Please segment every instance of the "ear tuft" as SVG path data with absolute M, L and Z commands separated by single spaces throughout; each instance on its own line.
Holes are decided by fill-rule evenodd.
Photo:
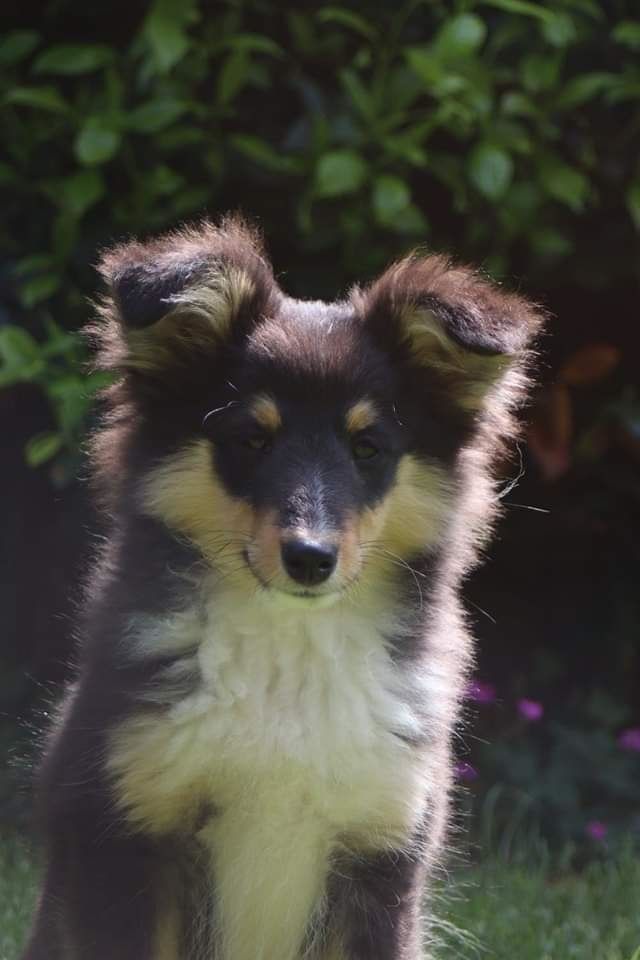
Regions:
M 245 329 L 266 311 L 277 290 L 271 267 L 265 258 L 258 232 L 238 217 L 229 217 L 216 226 L 207 221 L 196 227 L 184 228 L 145 243 L 133 241 L 118 246 L 104 254 L 98 268 L 106 284 L 107 293 L 99 309 L 101 320 L 87 329 L 97 338 L 101 347 L 100 365 L 107 368 L 152 373 L 187 360 L 194 349 L 214 349 L 237 331 Z
M 414 365 L 429 368 L 441 379 L 457 403 L 464 408 L 474 409 L 481 405 L 490 388 L 506 371 L 525 360 L 530 343 L 542 326 L 544 315 L 539 308 L 516 295 L 504 291 L 469 268 L 456 265 L 442 255 L 424 256 L 414 254 L 392 266 L 366 290 L 355 295 L 357 309 L 376 337 L 388 346 L 400 347 Z

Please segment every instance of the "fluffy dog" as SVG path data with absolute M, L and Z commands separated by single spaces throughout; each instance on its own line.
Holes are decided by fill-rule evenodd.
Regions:
M 421 954 L 423 889 L 443 842 L 451 777 L 451 739 L 470 658 L 470 642 L 458 596 L 460 583 L 487 534 L 497 504 L 490 463 L 514 430 L 513 411 L 524 397 L 530 343 L 541 325 L 541 311 L 440 256 L 411 255 L 335 304 L 291 299 L 278 286 L 254 230 L 234 218 L 115 248 L 101 260 L 107 291 L 91 333 L 99 340 L 99 365 L 118 375 L 106 398 L 109 410 L 92 446 L 96 477 L 110 520 L 110 534 L 87 591 L 77 674 L 45 750 L 39 780 L 48 847 L 48 867 L 26 960 L 416 960 Z

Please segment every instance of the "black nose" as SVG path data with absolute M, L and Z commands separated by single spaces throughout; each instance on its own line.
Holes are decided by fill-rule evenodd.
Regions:
M 309 586 L 320 584 L 329 578 L 336 566 L 338 550 L 335 546 L 322 544 L 312 541 L 296 539 L 284 543 L 281 548 L 283 564 L 290 577 L 299 583 Z

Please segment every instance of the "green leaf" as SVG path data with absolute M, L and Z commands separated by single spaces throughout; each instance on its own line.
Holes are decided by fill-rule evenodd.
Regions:
M 70 44 L 54 45 L 41 53 L 34 63 L 33 69 L 35 73 L 49 73 L 63 75 L 78 75 L 93 72 L 113 60 L 113 52 L 108 46 L 95 44 Z
M 149 189 L 154 193 L 160 195 L 175 195 L 184 185 L 186 179 L 166 165 L 160 164 L 154 168 L 148 178 Z
M 30 308 L 47 299 L 59 288 L 61 280 L 59 274 L 47 273 L 35 276 L 22 284 L 20 290 L 20 298 L 21 302 L 25 307 Z
M 92 396 L 113 384 L 116 376 L 111 372 L 105 371 L 92 371 L 84 380 L 87 395 Z
M 542 33 L 545 39 L 554 47 L 566 47 L 575 40 L 578 34 L 575 23 L 568 14 L 563 11 L 554 11 L 553 19 L 543 21 L 542 26 Z
M 555 11 L 552 18 L 542 23 L 542 32 L 546 40 L 554 46 L 560 48 L 565 47 L 572 43 L 576 39 L 577 35 L 576 25 L 570 15 L 565 12 L 560 11 Z
M 500 106 L 503 113 L 508 116 L 535 116 L 537 112 L 536 106 L 532 100 L 524 94 L 518 91 L 511 91 L 504 94 L 501 99 Z
M 607 103 L 612 104 L 619 103 L 630 100 L 640 100 L 640 74 L 634 70 L 628 70 L 618 75 L 615 83 L 607 95 Z
M 583 74 L 572 78 L 560 93 L 556 101 L 556 106 L 561 109 L 570 109 L 592 100 L 603 92 L 615 86 L 617 78 L 615 74 L 602 71 Z
M 481 143 L 473 149 L 468 159 L 468 171 L 470 179 L 479 191 L 486 197 L 493 200 L 500 198 L 506 191 L 511 181 L 513 173 L 513 163 L 509 154 L 500 147 L 487 143 Z
M 366 164 L 360 155 L 354 151 L 346 149 L 329 151 L 321 157 L 316 170 L 315 187 L 318 196 L 328 198 L 349 194 L 357 191 L 364 183 L 367 173 L 367 168 Z
M 429 225 L 422 211 L 415 204 L 410 204 L 400 212 L 393 223 L 389 224 L 389 228 L 399 233 L 425 237 L 429 230 Z
M 103 197 L 105 190 L 105 184 L 102 175 L 96 170 L 80 170 L 67 178 L 62 182 L 61 202 L 74 216 L 79 218 Z
M 194 19 L 193 0 L 155 0 L 143 26 L 143 33 L 150 47 L 158 72 L 166 73 L 183 58 L 189 47 L 189 39 L 185 29 L 187 24 Z
M 564 204 L 577 213 L 581 212 L 584 207 L 590 191 L 590 184 L 588 179 L 579 171 L 567 164 L 555 158 L 544 158 L 540 166 L 540 183 L 548 194 L 556 200 Z
M 611 36 L 617 42 L 634 50 L 640 49 L 640 21 L 624 20 L 613 29 Z
M 325 6 L 318 11 L 316 15 L 319 22 L 326 23 L 336 23 L 348 28 L 364 37 L 368 40 L 372 41 L 377 38 L 377 31 L 368 20 L 353 11 L 343 7 L 333 6 Z
M 301 53 L 304 57 L 308 57 L 317 46 L 319 41 L 316 28 L 314 22 L 304 13 L 290 8 L 287 12 L 287 23 L 295 51 Z
M 41 109 L 53 112 L 62 112 L 68 110 L 68 104 L 55 88 L 51 86 L 39 86 L 35 87 L 17 87 L 8 91 L 5 97 L 5 102 Z
M 560 62 L 557 56 L 531 54 L 521 61 L 520 69 L 524 85 L 527 90 L 534 92 L 551 89 L 557 86 L 560 72 Z
M 112 128 L 107 118 L 99 116 L 91 116 L 86 121 L 76 137 L 74 145 L 75 153 L 81 163 L 88 166 L 101 164 L 110 159 L 117 152 L 120 142 L 120 133 Z
M 211 203 L 212 199 L 210 187 L 202 187 L 195 186 L 181 191 L 172 197 L 170 212 L 172 219 L 178 219 L 195 214 L 197 212 L 201 212 L 206 205 Z
M 40 466 L 52 458 L 59 452 L 63 445 L 63 440 L 60 434 L 52 432 L 43 432 L 29 438 L 25 448 L 25 455 L 27 463 L 32 467 L 36 467 Z
M 371 119 L 375 112 L 375 104 L 374 99 L 363 83 L 359 75 L 353 70 L 348 67 L 340 71 L 340 79 L 352 102 L 360 114 L 367 119 Z
M 233 35 L 227 39 L 227 44 L 233 51 L 242 51 L 246 53 L 262 53 L 276 57 L 282 57 L 286 54 L 282 47 L 270 38 L 260 34 L 250 33 L 241 33 Z
M 384 174 L 377 177 L 374 182 L 372 198 L 374 213 L 377 221 L 382 225 L 387 226 L 392 225 L 397 218 L 409 205 L 411 201 L 411 193 L 405 182 L 398 177 L 393 175 Z
M 5 35 L 0 42 L 0 65 L 8 66 L 19 62 L 24 59 L 33 51 L 40 41 L 40 36 L 37 32 L 30 30 L 15 30 Z
M 17 367 L 32 363 L 35 359 L 39 359 L 40 351 L 38 343 L 28 331 L 16 325 L 7 324 L 0 328 L 0 357 L 5 364 L 12 367 Z
M 49 384 L 49 395 L 54 400 L 58 422 L 65 434 L 73 435 L 85 418 L 91 399 L 87 391 L 85 379 L 79 376 L 71 374 L 64 376 L 59 376 Z
M 266 168 L 278 173 L 293 172 L 297 170 L 297 164 L 294 158 L 280 153 L 273 148 L 270 144 L 258 137 L 246 134 L 238 134 L 230 137 L 230 143 L 238 150 L 253 161 Z
M 468 87 L 468 80 L 459 73 L 445 65 L 444 60 L 431 46 L 407 48 L 404 52 L 407 62 L 416 75 L 421 79 L 428 95 L 438 98 L 447 99 Z M 433 127 L 438 124 L 432 120 Z M 453 105 L 456 110 L 457 105 Z
M 79 221 L 67 210 L 62 208 L 54 220 L 51 229 L 51 247 L 56 251 L 56 255 L 60 260 L 65 260 L 71 258 L 71 252 L 78 239 L 79 227 Z
M 142 133 L 155 133 L 165 128 L 171 124 L 186 112 L 188 106 L 185 102 L 178 99 L 168 97 L 154 99 L 138 106 L 129 112 L 126 118 L 126 126 L 135 132 Z
M 632 184 L 626 192 L 626 204 L 636 229 L 640 232 L 640 181 Z
M 423 81 L 428 88 L 437 83 L 444 71 L 443 65 L 430 47 L 415 47 L 406 48 L 404 52 L 407 62 L 410 67 Z
M 251 64 L 248 54 L 243 50 L 234 50 L 223 62 L 218 75 L 217 86 L 217 102 L 225 106 L 232 102 L 245 84 L 249 76 Z
M 573 249 L 572 244 L 568 237 L 559 231 L 550 227 L 540 227 L 533 230 L 530 237 L 530 241 L 532 249 L 536 255 L 556 259 L 568 255 Z
M 505 11 L 509 13 L 532 17 L 544 21 L 548 21 L 553 19 L 555 15 L 553 11 L 537 3 L 529 2 L 529 0 L 480 0 L 484 4 Z
M 79 334 L 63 331 L 59 331 L 42 343 L 41 352 L 44 358 L 67 356 L 71 358 L 75 353 L 79 345 Z
M 36 377 L 41 371 L 44 366 L 39 345 L 27 330 L 16 325 L 7 324 L 0 328 L 0 385 L 7 386 L 17 382 L 28 381 Z
M 36 273 L 40 273 L 50 268 L 54 262 L 53 254 L 49 253 L 39 253 L 29 255 L 20 259 L 14 268 L 14 273 L 18 276 L 27 276 Z
M 469 13 L 464 13 L 447 20 L 436 37 L 436 46 L 438 51 L 446 55 L 461 56 L 468 55 L 478 50 L 486 39 L 487 29 L 485 24 L 479 16 Z

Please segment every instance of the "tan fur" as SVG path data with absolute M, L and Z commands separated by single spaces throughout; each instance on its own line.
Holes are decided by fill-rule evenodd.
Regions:
M 359 534 L 362 544 L 371 543 L 394 553 L 397 559 L 406 560 L 423 552 L 425 547 L 435 543 L 441 535 L 451 492 L 446 473 L 442 468 L 424 463 L 414 456 L 405 455 L 398 466 L 395 484 L 379 506 L 365 511 L 359 525 Z M 388 556 L 381 565 L 388 567 Z
M 171 528 L 189 537 L 201 550 L 207 561 L 237 577 L 242 575 L 244 565 L 238 562 L 239 555 L 254 533 L 256 517 L 248 504 L 229 496 L 216 476 L 212 460 L 210 443 L 203 439 L 192 443 L 149 473 L 141 491 L 141 497 L 145 508 L 150 515 L 162 519 Z
M 272 584 L 282 573 L 280 556 L 281 552 L 281 530 L 277 523 L 277 516 L 275 511 L 269 510 L 256 516 L 253 532 L 253 538 L 247 549 L 251 565 L 258 573 L 263 583 Z
M 153 836 L 161 836 L 184 830 L 194 831 L 203 805 L 211 797 L 208 771 L 205 767 L 195 780 L 191 774 L 181 781 L 179 765 L 176 761 L 181 750 L 189 749 L 188 737 L 170 739 L 166 725 L 143 715 L 124 723 L 112 737 L 107 765 L 118 786 L 118 804 L 127 814 L 127 818 L 132 825 L 142 829 Z
M 146 373 L 164 369 L 179 361 L 181 355 L 189 356 L 194 352 L 215 350 L 228 336 L 233 321 L 243 302 L 250 299 L 255 291 L 251 279 L 239 269 L 228 268 L 224 270 L 212 270 L 206 280 L 190 287 L 173 300 L 175 305 L 159 321 L 141 330 L 130 330 L 127 335 L 128 346 L 127 367 Z
M 375 407 L 371 401 L 364 399 L 355 404 L 347 411 L 346 418 L 346 426 L 349 433 L 356 433 L 370 427 L 376 422 L 377 416 Z
M 282 420 L 280 411 L 274 399 L 268 395 L 264 394 L 253 399 L 250 406 L 251 412 L 256 421 L 267 430 L 275 433 L 282 425 Z
M 407 307 L 401 314 L 401 330 L 414 360 L 417 364 L 434 370 L 446 384 L 452 397 L 463 409 L 474 411 L 481 407 L 489 389 L 509 365 L 509 359 L 501 355 L 476 354 L 455 343 L 446 333 L 432 311 L 415 307 Z
M 157 903 L 157 923 L 154 935 L 154 947 L 153 960 L 180 960 L 180 947 L 182 931 L 182 919 L 180 905 L 176 898 L 176 890 L 172 888 L 166 891 L 161 891 Z

